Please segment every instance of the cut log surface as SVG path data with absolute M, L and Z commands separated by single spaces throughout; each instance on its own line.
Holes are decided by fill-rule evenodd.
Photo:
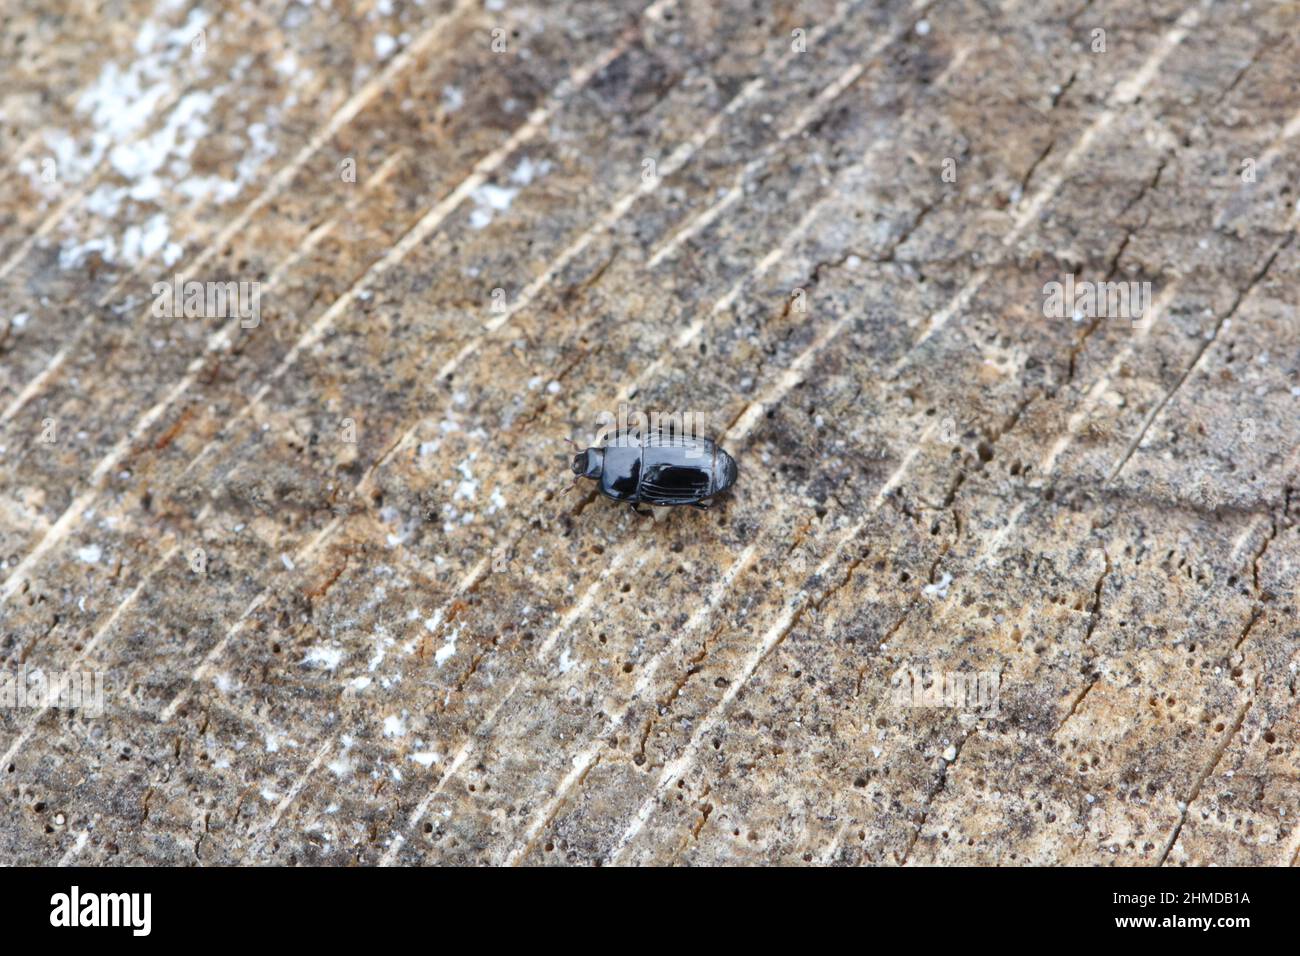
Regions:
M 0 52 L 0 661 L 10 694 L 0 707 L 0 861 L 31 864 L 1295 864 L 1300 858 L 1300 245 L 1295 240 L 1300 162 L 1300 3 L 1166 0 L 496 2 L 120 3 L 19 3 L 5 13 Z M 674 507 L 642 518 L 572 478 L 570 438 L 585 446 L 621 412 L 684 421 L 737 458 L 740 480 L 708 510 Z M 87 674 L 77 700 L 11 692 Z

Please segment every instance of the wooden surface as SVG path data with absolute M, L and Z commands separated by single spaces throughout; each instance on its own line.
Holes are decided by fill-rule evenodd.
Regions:
M 0 566 L 4 671 L 101 672 L 105 713 L 0 707 L 1 859 L 37 863 L 948 863 L 1295 864 L 1300 848 L 1297 729 L 1300 383 L 1295 184 L 1300 161 L 1297 3 L 1063 2 L 550 3 L 9 3 L 0 36 Z M 709 512 L 679 509 L 645 520 L 569 481 L 567 436 L 583 441 L 625 400 L 635 409 L 698 413 L 740 464 L 740 483 Z M 1150 283 L 1155 302 L 1142 321 L 1044 316 L 1044 287 L 1065 277 Z M 182 279 L 260 283 L 259 320 L 156 315 L 154 284 Z M 997 707 L 974 713 L 899 698 L 906 672 L 997 675 Z

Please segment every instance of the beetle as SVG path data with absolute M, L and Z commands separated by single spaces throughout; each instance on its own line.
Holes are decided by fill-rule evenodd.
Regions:
M 620 434 L 614 444 L 590 447 L 574 456 L 571 469 L 576 477 L 596 480 L 600 493 L 614 500 L 628 502 L 636 514 L 644 516 L 651 513 L 640 510 L 639 505 L 672 506 L 687 505 L 706 510 L 705 500 L 731 487 L 737 479 L 738 469 L 735 460 L 711 439 L 659 434 L 644 436 Z

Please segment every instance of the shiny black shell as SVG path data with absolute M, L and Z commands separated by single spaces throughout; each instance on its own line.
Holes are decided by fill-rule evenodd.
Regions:
M 617 501 L 658 506 L 695 505 L 729 488 L 737 478 L 737 466 L 733 458 L 709 439 L 674 436 L 654 436 L 643 438 L 632 436 L 602 447 L 589 448 L 574 458 L 574 474 L 595 479 L 602 494 Z

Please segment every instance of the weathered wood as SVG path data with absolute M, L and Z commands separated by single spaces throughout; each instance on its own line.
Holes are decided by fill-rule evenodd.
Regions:
M 104 714 L 0 706 L 4 861 L 115 863 L 1295 863 L 1300 850 L 1296 690 L 1300 548 L 1300 323 L 1296 311 L 1296 5 L 1169 2 L 682 4 L 484 5 L 434 0 L 341 13 L 324 5 L 121 5 L 15 11 L 2 32 L 0 126 L 9 186 L 0 202 L 0 651 L 6 672 L 102 673 Z M 648 522 L 570 482 L 566 436 L 586 443 L 619 409 L 696 416 L 740 462 L 740 483 L 709 512 L 675 508 Z M 1051 308 L 1051 283 L 1135 283 L 1150 296 L 1137 320 Z

